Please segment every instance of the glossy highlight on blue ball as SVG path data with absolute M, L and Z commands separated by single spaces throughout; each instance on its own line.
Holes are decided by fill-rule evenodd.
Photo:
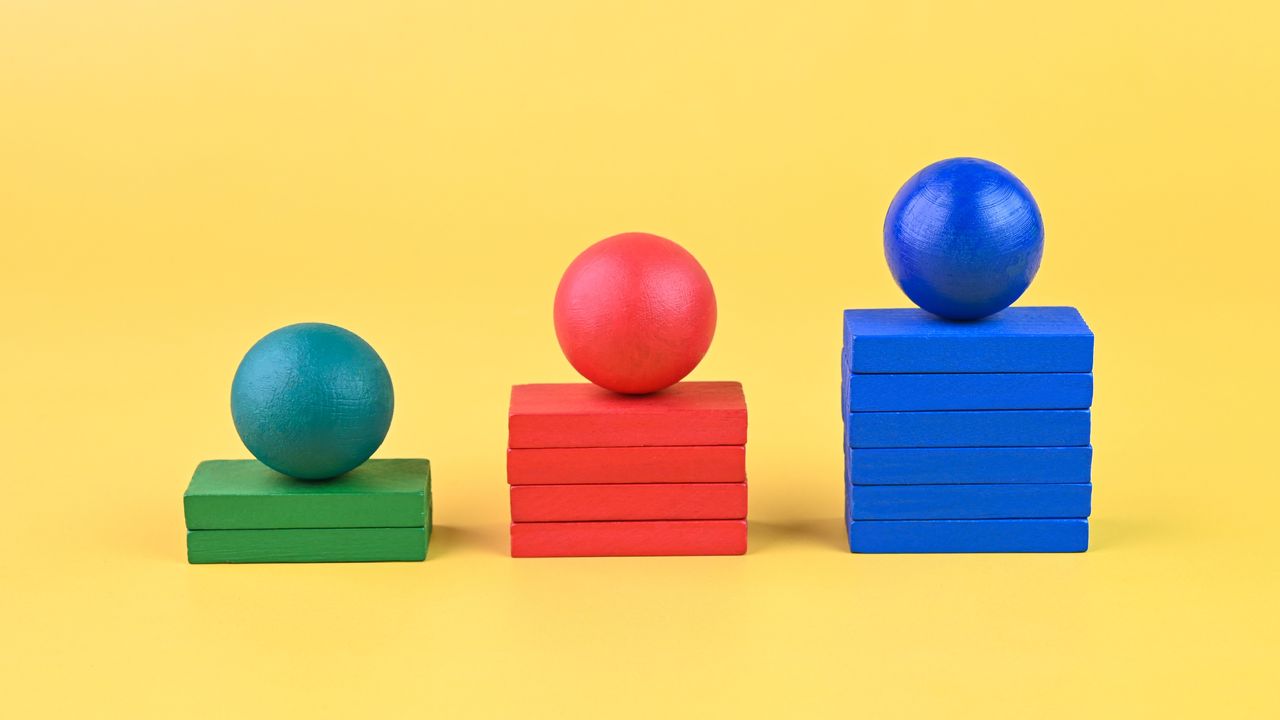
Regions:
M 298 478 L 314 480 L 335 477 L 356 468 L 372 456 L 386 436 L 393 415 L 394 401 L 391 379 L 385 364 L 373 348 L 357 335 L 340 327 L 319 323 L 307 323 L 285 326 L 263 337 L 244 355 L 232 383 L 231 408 L 236 430 L 249 451 L 264 464 L 281 473 Z
M 949 320 L 976 320 L 1001 311 L 1018 299 L 1028 287 L 1039 268 L 1043 254 L 1044 230 L 1040 211 L 1028 188 L 1016 177 L 998 164 L 975 158 L 952 158 L 929 165 L 910 178 L 895 195 L 884 222 L 884 252 L 891 271 L 900 288 L 922 309 Z

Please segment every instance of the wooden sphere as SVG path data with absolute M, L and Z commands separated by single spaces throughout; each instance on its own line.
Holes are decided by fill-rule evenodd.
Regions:
M 381 358 L 362 338 L 338 326 L 316 323 L 285 326 L 263 337 L 244 356 L 232 382 L 231 407 L 235 427 L 246 447 L 260 462 L 281 473 L 303 479 L 320 479 L 338 476 L 364 463 L 383 442 L 392 420 L 394 400 L 390 376 Z
M 946 319 L 975 321 L 1008 307 L 1026 290 L 1038 270 L 1043 252 L 1044 230 L 1040 211 L 1028 188 L 1009 171 L 994 163 L 974 158 L 954 158 L 931 164 L 910 178 L 893 199 L 884 222 L 884 252 L 894 279 L 909 298 L 923 309 Z
M 706 272 L 692 255 L 676 243 L 656 235 L 634 232 L 609 237 L 584 250 L 565 271 L 556 294 L 553 313 L 557 337 L 567 359 L 582 375 L 595 384 L 619 393 L 638 394 L 654 392 L 676 383 L 690 373 L 705 355 L 714 335 L 717 313 L 714 291 Z

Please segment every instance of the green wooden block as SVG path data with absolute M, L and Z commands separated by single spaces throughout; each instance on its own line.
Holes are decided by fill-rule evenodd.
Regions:
M 287 529 L 292 528 L 421 528 L 428 523 L 431 499 L 429 462 L 424 459 L 373 459 L 344 475 L 328 480 L 299 480 L 276 472 L 255 460 L 215 460 L 202 462 L 197 468 L 183 497 L 186 525 L 189 530 Z
M 297 529 L 209 530 L 189 530 L 187 537 L 188 561 L 193 564 L 226 563 L 299 563 L 324 562 L 423 561 L 426 556 L 430 533 L 430 526 L 410 528 L 331 528 Z

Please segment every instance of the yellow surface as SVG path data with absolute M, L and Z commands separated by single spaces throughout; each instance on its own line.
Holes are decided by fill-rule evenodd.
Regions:
M 1271 3 L 906 3 L 16 2 L 0 6 L 0 215 L 4 450 L 0 578 L 0 701 L 9 716 L 701 717 L 931 717 L 1274 716 L 1280 602 L 1276 418 L 1278 23 Z M 1049 232 L 1044 266 L 1023 304 L 1077 304 L 1098 334 L 1093 550 L 1068 556 L 851 556 L 843 546 L 837 358 L 841 308 L 904 305 L 881 259 L 882 216 L 896 187 L 925 163 L 965 153 L 1010 167 L 1038 196 Z M 513 560 L 506 557 L 505 412 L 509 384 L 576 379 L 555 343 L 550 306 L 561 269 L 590 241 L 635 228 L 683 242 L 710 271 L 722 310 L 715 344 L 693 378 L 743 380 L 750 404 L 751 553 L 744 558 Z M 229 382 L 242 352 L 273 327 L 307 319 L 335 322 L 364 335 L 387 360 L 397 387 L 397 416 L 380 456 L 430 456 L 436 473 L 437 529 L 426 564 L 188 567 L 179 495 L 199 459 L 245 456 L 228 415 Z

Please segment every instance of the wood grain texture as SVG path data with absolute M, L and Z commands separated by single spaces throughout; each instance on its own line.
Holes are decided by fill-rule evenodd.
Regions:
M 883 412 L 865 412 L 851 413 L 847 416 L 846 427 L 848 444 L 854 448 L 991 447 L 1006 447 L 1085 446 L 1090 442 L 1090 410 L 1046 410 L 1024 411 L 1005 411 Z
M 425 559 L 430 533 L 430 526 L 413 528 L 342 528 L 254 530 L 190 530 L 187 535 L 188 561 L 193 564 L 222 563 L 278 563 L 420 561 Z
M 328 480 L 301 480 L 278 473 L 255 460 L 216 460 L 202 462 L 197 468 L 183 497 L 187 529 L 242 529 L 423 527 L 430 511 L 430 463 L 425 459 L 373 459 L 344 475 Z
M 741 483 L 746 481 L 745 446 L 677 446 L 524 449 L 509 449 L 507 453 L 507 481 L 513 485 L 680 483 Z
M 912 176 L 900 189 L 891 203 L 883 225 L 885 258 L 898 285 L 910 299 L 925 310 L 953 320 L 976 320 L 1008 307 L 1025 291 L 1039 268 L 1043 252 L 1044 228 L 1039 208 L 1027 187 L 1008 170 L 990 161 L 970 157 L 955 157 L 933 163 Z
M 1088 519 L 1006 519 L 1002 520 L 858 520 L 847 522 L 850 551 L 857 553 L 996 553 L 1031 552 L 1036 553 L 1085 552 L 1088 547 Z
M 1039 447 L 903 448 L 846 449 L 846 482 L 857 485 L 967 484 L 1030 483 L 1088 483 L 1091 478 L 1092 446 L 1075 447 Z
M 849 374 L 846 370 L 842 382 L 843 407 L 846 412 L 873 411 L 1015 410 L 1020 409 L 1085 409 L 1091 406 L 1093 395 L 1093 373 L 922 373 L 900 374 Z
M 853 373 L 1004 373 L 1026 372 L 1057 373 L 1092 372 L 1094 336 L 1077 310 L 1070 307 L 1012 307 L 985 319 L 969 322 L 947 321 L 918 309 L 880 309 L 846 310 L 844 317 L 844 354 Z
M 241 361 L 231 384 L 231 409 L 235 427 L 247 449 L 264 464 L 290 476 L 311 480 L 335 478 L 356 468 L 371 457 L 386 437 L 394 412 L 394 392 L 389 372 L 377 352 L 363 339 L 344 328 L 322 323 L 301 323 L 277 329 L 256 342 Z
M 626 521 L 631 520 L 692 520 L 745 519 L 747 515 L 747 483 L 693 484 L 524 485 L 511 487 L 510 502 L 512 522 Z
M 743 555 L 747 548 L 747 524 L 745 520 L 694 520 L 680 521 L 517 523 L 511 523 L 511 557 L 632 556 L 723 555 Z
M 697 366 L 712 342 L 718 311 L 710 279 L 693 255 L 673 241 L 647 233 L 629 232 L 607 238 L 584 250 L 565 271 L 556 292 L 553 315 L 557 339 L 567 359 L 584 377 L 600 386 L 621 393 L 640 394 L 658 391 L 679 381 Z
M 846 486 L 846 520 L 994 519 L 1055 518 L 1084 518 L 1090 516 L 1092 484 L 1077 484 L 913 485 Z
M 597 447 L 744 445 L 747 439 L 747 409 L 741 385 L 736 382 L 682 382 L 658 393 L 637 396 L 616 394 L 587 383 L 519 385 L 513 387 L 509 415 L 509 449 Z

